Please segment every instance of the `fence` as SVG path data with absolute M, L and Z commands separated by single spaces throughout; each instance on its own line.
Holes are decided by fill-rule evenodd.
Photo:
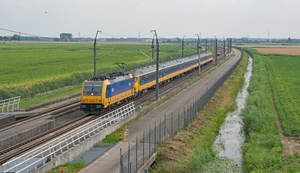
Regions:
M 86 139 L 97 133 L 99 133 L 104 129 L 114 124 L 118 123 L 135 112 L 134 104 L 132 102 L 112 112 L 98 118 L 92 121 L 72 130 L 36 148 L 3 164 L 1 168 L 3 169 L 3 172 L 14 172 L 18 173 L 22 172 L 31 172 L 35 170 L 39 167 L 45 164 L 58 156 L 58 155 L 80 143 Z
M 16 96 L 18 97 L 15 97 L 3 100 L 0 101 L 0 108 L 1 112 L 11 112 L 18 111 L 19 109 L 19 105 L 21 96 Z
M 120 173 L 126 173 L 137 172 L 137 171 L 150 157 L 150 156 L 156 152 L 156 148 L 161 145 L 164 139 L 170 136 L 174 135 L 179 131 L 186 128 L 193 120 L 197 116 L 199 111 L 204 107 L 214 94 L 230 75 L 240 62 L 241 58 L 231 67 L 231 69 L 224 74 L 216 83 L 203 94 L 188 104 L 178 109 L 170 115 L 165 115 L 158 120 L 158 122 L 143 131 L 142 139 L 138 139 L 136 136 L 136 142 L 128 142 L 128 149 L 123 153 L 122 147 L 120 150 Z

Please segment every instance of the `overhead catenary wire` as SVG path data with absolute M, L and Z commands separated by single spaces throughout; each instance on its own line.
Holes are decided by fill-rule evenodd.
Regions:
M 45 36 L 40 36 L 32 34 L 26 33 L 19 31 L 9 30 L 11 29 L 0 28 L 0 30 L 1 30 L 14 33 L 19 34 L 31 36 L 38 37 L 47 37 Z

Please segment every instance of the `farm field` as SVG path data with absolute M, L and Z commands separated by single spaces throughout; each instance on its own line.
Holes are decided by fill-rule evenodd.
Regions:
M 278 55 L 270 55 L 264 58 L 266 63 L 269 74 L 269 79 L 271 83 L 271 87 L 273 92 L 273 97 L 282 127 L 285 135 L 288 136 L 300 136 L 300 107 L 297 105 L 300 105 L 300 87 L 299 83 L 300 73 L 300 56 Z
M 252 48 L 251 49 L 245 48 L 253 58 L 253 73 L 248 90 L 249 94 L 246 107 L 243 111 L 243 118 L 246 140 L 243 150 L 244 156 L 244 163 L 243 168 L 244 172 L 299 172 L 300 168 L 299 132 L 300 123 L 299 118 L 300 110 L 297 108 L 299 103 L 298 85 L 299 75 L 299 56 L 291 55 L 274 55 L 276 54 L 265 55 L 258 52 Z M 296 137 L 287 137 L 289 136 L 298 136 Z
M 68 76 L 73 73 L 89 72 L 93 73 L 93 44 L 79 44 L 45 43 L 41 44 L 37 43 L 31 43 L 23 44 L 16 43 L 14 44 L 0 44 L 0 59 L 2 63 L 0 64 L 1 80 L 0 88 L 8 87 L 12 85 L 29 85 L 40 82 Z M 149 58 L 138 51 L 142 51 L 150 57 L 151 55 L 151 45 L 141 44 L 98 44 L 97 49 L 98 67 L 99 73 L 104 72 L 106 68 L 118 68 L 118 66 L 113 63 L 120 62 L 118 63 L 124 62 L 127 66 L 132 63 L 136 65 L 151 62 Z M 163 45 L 161 48 L 161 52 L 160 57 L 163 59 L 168 56 L 174 56 L 181 53 L 180 45 Z
M 80 85 L 84 80 L 92 77 L 94 68 L 94 60 L 93 43 L 24 43 L 14 43 L 0 44 L 0 71 L 1 75 L 0 92 L 0 100 L 20 95 L 24 99 L 31 98 L 38 94 L 51 91 L 68 86 Z M 109 44 L 97 43 L 97 69 L 98 75 L 118 71 L 126 71 L 134 68 L 151 64 L 151 43 L 146 44 L 108 43 Z M 181 44 L 160 44 L 160 61 L 164 61 L 168 59 L 181 57 Z M 185 55 L 192 54 L 197 49 L 195 45 L 191 44 L 188 46 L 195 49 L 186 49 Z M 125 63 L 124 69 L 120 69 L 115 63 Z
M 277 54 L 294 55 L 300 55 L 300 45 L 289 45 L 271 44 L 246 44 L 241 47 L 248 47 L 257 50 L 259 53 L 264 54 Z
M 263 54 L 279 54 L 296 55 L 300 55 L 300 46 L 292 46 L 290 47 L 256 47 L 255 49 L 259 52 Z

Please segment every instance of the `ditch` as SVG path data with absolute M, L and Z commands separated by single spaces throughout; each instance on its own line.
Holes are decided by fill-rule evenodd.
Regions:
M 222 167 L 226 166 L 232 167 L 228 170 L 242 172 L 242 158 L 243 160 L 242 151 L 242 146 L 245 140 L 245 137 L 243 129 L 243 124 L 241 114 L 241 110 L 245 107 L 247 98 L 249 94 L 247 90 L 249 85 L 252 74 L 252 58 L 249 58 L 248 63 L 247 69 L 244 75 L 244 82 L 243 86 L 239 91 L 236 98 L 236 105 L 237 105 L 236 109 L 232 112 L 227 113 L 225 121 L 221 127 L 213 145 L 213 148 L 217 155 L 218 156 L 216 160 L 217 164 L 208 164 L 211 165 L 217 165 Z

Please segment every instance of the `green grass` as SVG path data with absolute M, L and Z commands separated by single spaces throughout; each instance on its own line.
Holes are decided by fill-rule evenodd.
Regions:
M 74 163 L 70 163 L 70 162 L 56 167 L 49 171 L 46 173 L 61 173 L 62 169 L 64 173 L 75 173 L 80 171 L 84 166 L 84 162 L 83 158 L 78 161 Z
M 94 55 L 93 54 L 93 44 L 33 44 L 0 44 L 0 59 L 2 63 L 0 65 L 1 81 L 0 88 L 6 88 L 15 85 L 30 86 L 33 84 L 48 80 L 53 80 L 57 78 L 67 77 L 74 73 L 89 72 L 93 72 Z M 151 50 L 150 45 L 144 44 L 128 44 L 130 45 L 122 44 L 98 44 L 97 47 L 98 66 L 99 74 L 104 73 L 110 68 L 117 69 L 118 67 L 113 63 L 122 62 L 126 63 L 126 66 L 135 65 L 133 66 L 143 65 L 147 62 L 150 62 L 149 58 L 139 52 L 139 50 L 151 57 Z M 175 56 L 180 54 L 180 50 L 178 45 L 162 45 L 160 48 L 160 56 L 163 60 L 169 56 Z
M 30 107 L 38 105 L 42 103 L 46 103 L 57 99 L 68 97 L 75 94 L 80 94 L 81 86 L 82 85 L 77 85 L 79 86 L 72 86 L 59 89 L 55 90 L 51 92 L 41 94 L 36 96 L 32 98 L 21 99 L 20 106 L 21 110 L 22 109 L 30 108 Z
M 247 104 L 245 108 L 242 112 L 244 125 L 244 129 L 246 134 L 246 141 L 243 148 L 244 161 L 243 166 L 243 172 L 289 172 L 300 171 L 300 166 L 296 164 L 299 162 L 299 156 L 297 155 L 282 157 L 283 147 L 279 137 L 276 119 L 277 114 L 273 108 L 271 100 L 272 98 L 272 89 L 269 77 L 270 71 L 268 71 L 267 59 L 253 50 L 245 49 L 250 53 L 253 58 L 253 72 L 248 90 L 249 92 L 249 96 L 247 100 Z
M 123 141 L 124 139 L 124 134 L 126 130 L 126 126 L 124 125 L 118 129 L 110 134 L 106 135 L 106 136 L 102 141 L 102 142 L 107 143 L 114 144 L 120 141 L 120 133 Z
M 21 96 L 22 99 L 31 99 L 35 97 L 39 94 L 57 90 L 69 86 L 79 86 L 84 80 L 92 77 L 94 68 L 93 43 L 11 43 L 9 44 L 0 44 L 0 74 L 1 72 L 0 81 L 0 100 L 17 96 Z M 126 71 L 151 64 L 150 58 L 151 56 L 151 44 L 119 44 L 97 44 L 97 69 L 98 75 L 118 71 Z M 180 57 L 181 55 L 181 49 L 180 44 L 160 44 L 160 61 L 164 61 Z M 114 63 L 125 63 L 125 68 L 121 69 Z M 193 50 L 187 49 L 185 55 L 195 53 Z M 143 55 L 140 51 L 144 53 Z
M 300 105 L 300 84 L 299 80 L 300 76 L 300 56 L 280 55 L 267 55 L 263 57 L 266 63 L 267 67 L 272 90 L 275 104 L 277 109 L 282 126 L 283 126 L 284 134 L 288 136 L 300 136 L 300 107 L 297 105 Z

